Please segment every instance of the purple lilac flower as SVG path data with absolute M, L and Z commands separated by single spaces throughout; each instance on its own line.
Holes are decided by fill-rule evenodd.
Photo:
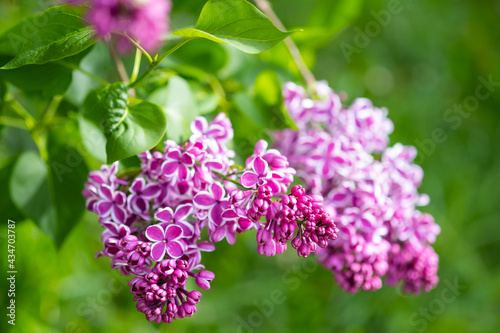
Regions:
M 285 130 L 274 132 L 275 148 L 288 158 L 291 166 L 297 170 L 297 176 L 303 179 L 307 192 L 324 197 L 324 208 L 335 220 L 340 232 L 337 240 L 329 242 L 327 247 L 318 249 L 317 254 L 319 262 L 335 274 L 336 281 L 348 292 L 357 292 L 360 288 L 364 290 L 376 290 L 382 286 L 382 278 L 387 275 L 389 284 L 394 285 L 402 280 L 405 285 L 404 290 L 410 292 L 433 289 L 437 282 L 437 266 L 438 258 L 430 246 L 441 230 L 429 214 L 422 214 L 414 207 L 428 204 L 428 196 L 419 194 L 418 190 L 423 176 L 422 168 L 412 163 L 417 153 L 415 147 L 406 147 L 399 143 L 388 148 L 389 136 L 393 129 L 393 124 L 387 117 L 387 109 L 377 108 L 367 99 L 358 98 L 349 106 L 343 106 L 338 95 L 330 89 L 325 82 L 318 82 L 316 88 L 317 98 L 308 97 L 304 88 L 291 83 L 286 84 L 283 92 L 285 105 L 298 127 L 299 131 Z M 377 160 L 373 154 L 380 154 L 381 158 Z
M 183 231 L 180 226 L 173 224 L 161 224 L 157 225 L 152 225 L 147 227 L 145 234 L 146 236 L 153 244 L 151 248 L 151 256 L 153 260 L 158 261 L 162 260 L 166 254 L 171 258 L 176 259 L 180 258 L 184 253 L 187 246 L 182 239 L 183 235 Z
M 106 39 L 110 38 L 112 33 L 121 34 L 127 34 L 141 44 L 143 48 L 149 51 L 154 51 L 162 44 L 162 40 L 167 33 L 169 28 L 169 16 L 172 6 L 170 0 L 70 0 L 71 3 L 86 3 L 90 8 L 87 14 L 87 20 L 94 28 L 98 36 Z M 131 48 L 131 43 L 126 38 L 121 35 L 117 35 L 117 45 L 120 51 L 125 52 Z
M 300 256 L 308 255 L 337 237 L 338 230 L 331 215 L 322 208 L 322 198 L 305 194 L 301 186 L 289 187 L 294 178 L 295 170 L 289 166 L 287 158 L 275 149 L 267 149 L 266 141 L 259 141 L 244 167 L 235 167 L 232 158 L 235 153 L 226 146 L 233 136 L 232 124 L 224 114 L 219 114 L 210 122 L 200 117 L 195 119 L 191 125 L 193 133 L 189 141 L 181 146 L 170 140 L 165 141 L 165 151 L 149 151 L 138 155 L 141 161 L 141 172 L 134 177 L 117 178 L 118 165 L 104 166 L 98 171 L 91 172 L 83 192 L 89 210 L 99 215 L 99 221 L 105 229 L 102 235 L 104 249 L 97 254 L 111 258 L 111 267 L 133 277 L 130 283 L 138 309 L 149 321 L 170 323 L 175 319 L 193 315 L 201 296 L 201 292 L 185 290 L 186 281 L 192 277 L 200 289 L 208 289 L 215 275 L 202 265 L 202 252 L 214 251 L 214 244 L 225 239 L 231 244 L 235 243 L 237 234 L 257 229 L 258 252 L 270 256 L 284 251 L 289 240 Z M 205 229 L 208 234 L 208 240 L 203 237 Z

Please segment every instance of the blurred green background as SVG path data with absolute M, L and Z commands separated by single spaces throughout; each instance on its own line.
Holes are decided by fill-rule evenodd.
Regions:
M 2 191 L 2 220 L 16 219 L 16 264 L 18 268 L 16 291 L 17 319 L 13 330 L 3 313 L 0 331 L 29 332 L 353 332 L 500 332 L 500 112 L 500 1 L 475 1 L 428 0 L 410 1 L 273 0 L 274 9 L 288 28 L 304 28 L 294 38 L 317 79 L 327 79 L 333 89 L 346 92 L 350 99 L 361 96 L 371 98 L 375 105 L 387 107 L 395 128 L 390 141 L 417 146 L 425 175 L 421 191 L 430 195 L 432 203 L 423 210 L 432 214 L 443 229 L 434 247 L 440 256 L 440 284 L 431 292 L 417 296 L 403 295 L 399 289 L 386 287 L 376 292 L 347 295 L 334 283 L 332 275 L 317 265 L 314 258 L 300 259 L 290 253 L 270 258 L 257 255 L 254 234 L 241 235 L 235 245 L 217 244 L 217 251 L 204 256 L 204 264 L 217 275 L 211 290 L 204 293 L 196 315 L 167 325 L 150 324 L 136 310 L 127 286 L 128 279 L 109 269 L 109 259 L 92 257 L 102 248 L 97 217 L 87 212 L 76 225 L 60 249 L 32 222 L 24 219 L 9 204 Z M 227 91 L 241 91 L 250 86 L 261 71 L 267 69 L 277 72 L 280 82 L 298 77 L 296 69 L 282 44 L 258 56 L 246 55 L 221 46 L 203 42 L 191 42 L 165 65 L 189 64 L 214 73 Z M 0 3 L 1 33 L 23 16 L 43 10 L 48 5 L 43 1 L 7 0 Z M 21 151 L 34 148 L 29 137 L 17 130 L 3 128 L 1 133 L 0 160 L 2 168 Z M 256 137 L 252 132 L 260 123 L 254 121 L 249 131 L 246 111 L 230 109 L 236 133 L 236 146 L 241 154 Z M 173 29 L 194 23 L 204 0 L 174 0 Z M 453 106 L 471 102 L 481 81 L 480 77 L 498 82 L 487 97 L 460 113 L 449 111 Z M 97 46 L 81 66 L 102 75 L 107 53 Z M 77 104 L 91 85 L 85 77 L 76 74 L 67 99 Z M 6 228 L 2 227 L 2 263 L 6 263 Z M 5 313 L 7 283 L 2 279 L 1 303 Z M 436 129 L 441 129 L 447 139 L 432 139 Z M 448 286 L 458 283 L 459 288 L 453 299 Z M 97 161 L 87 156 L 88 168 L 98 168 Z M 2 174 L 2 188 L 7 188 L 6 176 Z

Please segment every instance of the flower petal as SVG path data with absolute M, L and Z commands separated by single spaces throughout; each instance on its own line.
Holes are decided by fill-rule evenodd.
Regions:
M 216 200 L 221 200 L 224 195 L 225 192 L 224 189 L 220 183 L 216 182 L 212 184 L 211 189 L 211 190 L 213 194 L 213 198 Z
M 99 195 L 103 198 L 107 199 L 108 201 L 112 201 L 113 199 L 113 191 L 111 187 L 107 185 L 103 184 L 99 189 Z
M 174 215 L 174 220 L 176 221 L 180 221 L 184 219 L 192 213 L 193 209 L 192 205 L 190 204 L 185 204 L 177 207 L 177 208 Z
M 247 188 L 253 187 L 257 182 L 258 180 L 258 175 L 251 171 L 246 171 L 242 176 L 240 180 L 241 185 Z
M 157 185 L 150 185 L 143 189 L 141 196 L 147 199 L 150 199 L 157 196 L 160 192 L 161 191 L 161 187 Z
M 194 204 L 199 208 L 205 209 L 209 208 L 215 204 L 215 200 L 214 199 L 208 192 L 204 191 L 200 191 L 193 199 Z
M 177 241 L 169 241 L 166 247 L 167 254 L 171 257 L 175 259 L 180 258 L 184 253 L 184 247 L 182 243 Z
M 192 122 L 190 126 L 192 133 L 197 132 L 201 134 L 205 133 L 208 127 L 208 123 L 205 117 L 196 117 Z
M 153 260 L 158 261 L 162 260 L 165 255 L 165 254 L 167 247 L 165 243 L 161 242 L 156 242 L 151 248 L 151 258 L 152 256 Z
M 221 241 L 226 235 L 226 230 L 225 226 L 223 226 L 215 229 L 215 231 L 210 234 L 210 240 L 214 243 Z
M 264 176 L 268 167 L 268 163 L 263 159 L 259 156 L 258 156 L 254 159 L 253 164 L 253 169 L 258 176 Z
M 126 219 L 126 211 L 122 208 L 118 206 L 114 205 L 112 210 L 111 213 L 111 214 L 113 218 L 116 222 L 124 223 Z
M 161 208 L 157 210 L 156 211 L 154 216 L 155 218 L 156 219 L 163 222 L 171 223 L 174 215 L 172 209 L 169 207 L 165 207 L 167 208 Z
M 131 187 L 130 186 L 130 191 L 134 193 L 141 193 L 145 185 L 145 181 L 144 178 L 136 178 L 133 183 Z
M 148 239 L 155 242 L 162 242 L 165 238 L 165 233 L 162 227 L 158 225 L 152 225 L 147 227 L 145 234 Z
M 262 155 L 266 150 L 268 146 L 268 145 L 267 141 L 263 140 L 259 140 L 256 144 L 255 146 L 254 153 L 256 155 Z
M 192 166 L 194 163 L 194 158 L 191 154 L 187 153 L 183 153 L 181 157 L 181 162 L 186 165 L 188 166 Z
M 165 239 L 169 240 L 167 241 L 172 241 L 177 239 L 181 237 L 183 232 L 182 228 L 179 225 L 171 224 L 167 226 L 165 232 Z
M 222 215 L 223 218 L 226 219 L 235 219 L 239 217 L 239 215 L 232 209 L 227 209 L 229 210 L 224 211 Z
M 209 215 L 210 219 L 216 226 L 220 226 L 223 224 L 223 220 L 222 216 L 223 210 L 221 206 L 222 205 L 217 204 L 210 210 L 210 214 Z
M 101 201 L 96 204 L 97 209 L 97 213 L 102 217 L 104 217 L 109 216 L 111 209 L 113 205 L 111 202 L 105 201 Z
M 162 168 L 162 173 L 169 176 L 175 173 L 179 166 L 179 162 L 177 161 L 167 161 L 163 163 Z

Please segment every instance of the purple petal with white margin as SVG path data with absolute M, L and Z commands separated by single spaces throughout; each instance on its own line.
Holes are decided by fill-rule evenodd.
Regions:
M 221 241 L 226 235 L 226 230 L 225 226 L 223 226 L 215 229 L 214 232 L 211 233 L 210 236 L 211 241 L 215 243 Z
M 186 180 L 188 177 L 189 172 L 188 168 L 184 165 L 179 163 L 178 166 L 178 178 L 181 180 Z
M 184 153 L 181 157 L 181 162 L 186 165 L 191 166 L 194 164 L 194 159 L 192 155 L 188 153 Z
M 100 216 L 103 217 L 109 216 L 111 209 L 113 205 L 111 202 L 106 201 L 102 201 L 97 203 L 97 211 Z
M 215 245 L 211 243 L 206 241 L 203 241 L 197 244 L 197 248 L 201 251 L 211 252 L 215 250 Z
M 156 219 L 163 222 L 171 223 L 173 219 L 173 212 L 171 208 L 169 207 L 165 207 L 167 208 L 161 208 L 157 210 L 156 211 L 154 216 L 155 218 Z
M 157 196 L 160 192 L 161 191 L 161 187 L 157 185 L 151 185 L 149 186 L 148 186 L 142 191 L 141 196 L 147 199 L 150 199 Z
M 223 219 L 227 219 L 229 220 L 239 218 L 239 216 L 233 209 L 229 209 L 225 211 L 224 211 L 222 215 Z
M 242 176 L 240 180 L 241 185 L 247 188 L 253 187 L 257 182 L 258 180 L 258 175 L 251 171 L 246 171 Z
M 209 215 L 210 219 L 216 226 L 220 226 L 222 225 L 224 221 L 222 217 L 223 210 L 222 206 L 223 205 L 217 204 L 210 210 L 210 214 Z
M 175 259 L 179 258 L 180 257 L 184 254 L 184 248 L 182 245 L 182 243 L 175 241 L 169 241 L 166 247 L 167 254 L 171 257 Z
M 187 221 L 179 221 L 175 223 L 177 224 L 182 228 L 183 232 L 183 238 L 191 238 L 195 233 L 194 226 L 191 222 Z
M 163 163 L 162 168 L 162 173 L 166 175 L 171 175 L 177 170 L 179 166 L 179 162 L 177 161 L 173 161 L 167 162 L 167 161 Z
M 254 154 L 258 155 L 262 155 L 266 150 L 268 146 L 268 143 L 264 140 L 260 140 L 255 144 Z
M 266 174 L 266 170 L 268 166 L 268 164 L 262 157 L 258 156 L 254 159 L 253 164 L 253 169 L 258 176 L 263 176 Z
M 130 186 L 130 191 L 134 193 L 141 193 L 145 185 L 145 180 L 142 178 L 136 178 L 133 183 L 131 187 Z
M 155 242 L 162 242 L 165 238 L 165 234 L 164 230 L 161 226 L 157 225 L 153 225 L 147 227 L 145 234 L 148 239 Z
M 214 205 L 216 201 L 214 199 L 208 192 L 204 191 L 200 191 L 193 199 L 194 204 L 199 208 L 206 209 L 207 209 Z
M 208 123 L 205 117 L 196 117 L 193 121 L 190 126 L 191 131 L 194 133 L 195 132 L 202 134 L 208 129 Z
M 152 256 L 153 260 L 158 261 L 162 260 L 165 255 L 167 248 L 166 244 L 162 242 L 156 242 L 151 248 L 151 258 Z
M 108 199 L 110 201 L 114 200 L 113 199 L 113 190 L 107 185 L 102 185 L 99 189 L 99 195 L 104 198 Z
M 225 192 L 222 186 L 222 185 L 217 182 L 216 182 L 212 184 L 211 189 L 213 196 L 214 199 L 217 200 L 221 200 L 223 197 Z
M 181 237 L 183 231 L 181 227 L 177 225 L 171 224 L 166 227 L 165 234 L 165 239 L 167 239 L 169 241 L 173 241 Z
M 112 210 L 111 213 L 111 214 L 113 218 L 116 222 L 124 223 L 126 219 L 126 211 L 122 208 L 118 206 L 114 205 Z
M 125 204 L 126 200 L 127 197 L 126 197 L 125 193 L 118 191 L 116 191 L 114 197 L 114 201 L 117 205 L 121 205 L 120 206 Z
M 174 220 L 176 221 L 180 221 L 184 219 L 192 213 L 193 209 L 192 205 L 190 204 L 185 204 L 177 207 L 177 208 L 174 215 Z
M 179 161 L 181 157 L 181 154 L 179 150 L 174 150 L 172 151 L 167 154 L 167 158 L 174 160 Z

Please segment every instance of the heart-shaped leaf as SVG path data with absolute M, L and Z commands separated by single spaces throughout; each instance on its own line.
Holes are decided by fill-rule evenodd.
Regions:
M 211 40 L 219 43 L 228 44 L 241 50 L 247 53 L 257 53 L 262 52 L 272 47 L 294 32 L 284 32 L 275 27 L 270 19 L 253 5 L 244 0 L 209 0 L 203 8 L 195 28 L 187 28 L 179 30 L 173 32 L 173 34 L 184 37 L 188 39 L 203 38 Z
M 166 116 L 160 106 L 146 101 L 140 101 L 133 105 L 129 105 L 128 94 L 128 85 L 121 81 L 96 91 L 92 91 L 86 98 L 79 118 L 80 130 L 86 148 L 102 159 L 105 147 L 106 162 L 110 163 L 130 157 L 155 147 L 164 135 L 166 127 Z M 91 134 L 97 132 L 104 133 L 106 136 Z

